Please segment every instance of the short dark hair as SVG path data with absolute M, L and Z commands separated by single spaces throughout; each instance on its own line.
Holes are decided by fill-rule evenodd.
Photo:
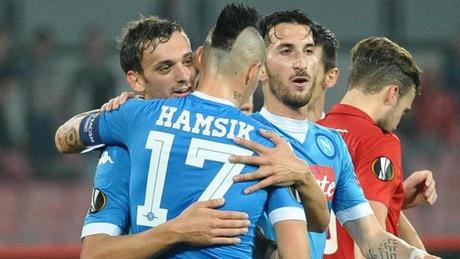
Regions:
M 244 6 L 243 4 L 237 4 L 233 3 L 225 6 L 219 15 L 215 26 L 213 29 L 211 37 L 211 47 L 223 49 L 227 50 L 232 47 L 236 39 L 241 32 L 245 29 L 249 27 L 253 27 L 257 30 L 259 18 L 257 11 L 253 8 Z
M 323 49 L 322 61 L 323 61 L 325 71 L 328 71 L 333 68 L 337 67 L 337 63 L 336 61 L 337 57 L 337 53 L 339 46 L 339 42 L 336 38 L 334 33 L 320 24 L 316 22 L 314 25 L 316 33 L 316 38 L 315 42 L 316 46 L 321 46 Z
M 399 86 L 401 95 L 405 95 L 411 87 L 415 87 L 416 93 L 420 93 L 420 76 L 422 72 L 409 52 L 392 41 L 384 37 L 369 37 L 357 43 L 351 50 L 352 60 L 348 82 L 348 90 L 362 87 L 365 92 L 372 93 L 378 92 L 385 86 L 389 84 L 395 84 Z
M 259 31 L 261 35 L 264 39 L 267 46 L 270 42 L 269 37 L 269 31 L 277 25 L 281 23 L 292 23 L 296 24 L 305 25 L 309 27 L 313 35 L 313 38 L 316 42 L 316 33 L 314 24 L 306 14 L 299 10 L 289 10 L 287 11 L 283 11 L 275 12 L 271 14 L 266 16 L 260 21 L 259 26 Z
M 142 17 L 138 20 L 129 22 L 123 30 L 119 40 L 118 47 L 120 50 L 120 63 L 123 70 L 126 73 L 131 70 L 138 72 L 142 74 L 143 70 L 141 64 L 144 51 L 152 45 L 154 50 L 159 43 L 163 43 L 168 41 L 173 33 L 177 31 L 182 32 L 183 30 L 181 26 L 176 22 L 154 16 L 150 16 L 148 17 Z

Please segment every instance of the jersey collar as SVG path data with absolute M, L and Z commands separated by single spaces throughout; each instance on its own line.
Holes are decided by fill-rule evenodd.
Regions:
M 233 107 L 237 107 L 232 102 L 227 100 L 215 97 L 204 93 L 197 90 L 192 93 L 191 94 L 199 98 L 212 101 L 214 102 L 223 104 L 232 106 Z
M 308 119 L 302 120 L 298 120 L 284 117 L 273 114 L 263 107 L 260 112 L 261 116 L 271 123 L 275 125 L 279 128 L 285 133 L 302 143 L 304 142 L 308 131 L 309 126 L 308 123 Z
M 376 123 L 368 114 L 361 110 L 353 106 L 345 104 L 337 104 L 333 106 L 328 114 L 343 114 L 353 116 L 360 117 L 370 122 L 375 125 L 377 125 Z

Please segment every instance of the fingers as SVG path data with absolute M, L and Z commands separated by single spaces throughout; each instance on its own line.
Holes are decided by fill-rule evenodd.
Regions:
M 277 146 L 278 146 L 285 143 L 285 140 L 276 134 L 276 133 L 269 131 L 261 129 L 260 131 L 261 135 L 267 138 Z
M 267 150 L 268 150 L 268 148 L 262 145 L 246 139 L 238 137 L 236 137 L 235 139 L 234 137 L 234 142 L 251 150 L 256 152 L 256 153 L 260 154 Z
M 234 182 L 242 182 L 260 179 L 265 178 L 271 175 L 271 173 L 269 172 L 264 171 L 260 169 L 259 170 L 249 173 L 242 174 L 234 176 L 233 179 Z
M 223 238 L 221 237 L 217 238 L 217 237 L 210 240 L 210 245 L 226 245 L 239 244 L 241 242 L 240 238 Z
M 267 157 L 255 156 L 239 156 L 233 155 L 228 158 L 228 160 L 229 162 L 234 163 L 239 163 L 243 164 L 254 165 L 259 166 L 268 164 L 270 162 L 268 158 Z
M 241 226 L 248 226 L 249 224 L 248 218 L 248 214 L 243 212 L 233 211 L 224 211 L 216 210 L 215 212 L 215 216 L 220 219 L 223 220 L 229 220 L 229 222 L 231 222 L 230 220 L 240 220 L 243 222 L 247 222 Z
M 269 186 L 273 185 L 274 181 L 274 179 L 269 177 L 261 181 L 256 184 L 249 187 L 244 190 L 245 195 L 246 194 L 249 194 L 261 189 L 262 189 Z
M 217 199 L 213 199 L 205 201 L 199 201 L 195 202 L 192 206 L 198 208 L 216 208 L 220 207 L 225 203 L 225 199 L 223 198 L 219 198 Z
M 237 236 L 244 235 L 248 232 L 248 228 L 227 228 L 229 229 L 223 228 L 216 228 L 211 231 L 211 235 L 217 237 L 233 237 Z
M 118 97 L 118 105 L 120 106 L 124 104 L 128 99 L 129 98 L 135 95 L 134 93 L 125 91 Z

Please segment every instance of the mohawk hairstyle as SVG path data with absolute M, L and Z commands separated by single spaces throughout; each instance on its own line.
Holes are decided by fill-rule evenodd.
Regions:
M 226 50 L 231 48 L 236 39 L 241 32 L 248 27 L 254 27 L 257 31 L 259 16 L 257 12 L 254 8 L 244 6 L 244 5 L 239 3 L 237 4 L 233 3 L 225 6 L 219 15 L 215 26 L 212 33 L 211 40 L 211 46 L 214 48 L 218 48 Z
M 306 14 L 299 10 L 291 10 L 287 11 L 274 12 L 273 14 L 266 16 L 260 21 L 259 26 L 259 31 L 262 37 L 267 42 L 269 42 L 269 38 L 268 35 L 269 31 L 277 25 L 281 23 L 291 23 L 296 24 L 307 25 L 310 29 L 313 34 L 313 38 L 316 43 L 317 32 L 316 34 L 314 23 L 310 20 Z

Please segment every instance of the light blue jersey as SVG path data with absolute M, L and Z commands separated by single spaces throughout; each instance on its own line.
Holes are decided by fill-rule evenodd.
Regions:
M 333 210 L 342 223 L 372 214 L 372 211 L 366 199 L 355 175 L 352 162 L 346 146 L 340 134 L 335 130 L 326 128 L 306 120 L 302 121 L 285 118 L 272 114 L 263 108 L 260 113 L 253 114 L 252 117 L 270 128 L 288 141 L 293 149 L 298 158 L 302 159 L 307 162 L 324 193 L 326 196 L 329 210 Z M 312 259 L 322 258 L 327 236 L 326 232 L 322 233 L 308 232 Z M 273 225 L 266 216 L 261 219 L 259 224 L 264 234 L 272 240 L 276 240 Z
M 91 201 L 91 205 L 85 218 L 81 238 L 96 234 L 106 234 L 112 236 L 117 236 L 128 233 L 130 224 L 129 211 L 129 196 L 128 198 L 130 171 L 129 154 L 126 148 L 114 146 L 105 148 L 102 152 L 97 167 L 94 178 L 94 186 Z
M 220 209 L 247 212 L 250 220 L 249 232 L 241 238 L 241 243 L 236 245 L 216 246 L 200 248 L 194 248 L 183 245 L 176 246 L 165 256 L 175 258 L 251 258 L 255 225 L 264 211 L 268 211 L 275 222 L 288 219 L 305 220 L 302 206 L 289 192 L 286 188 L 269 188 L 247 195 L 243 194 L 243 190 L 256 182 L 233 183 L 232 177 L 237 174 L 255 171 L 256 167 L 245 165 L 228 163 L 229 155 L 250 155 L 254 152 L 233 144 L 233 138 L 237 136 L 255 141 L 267 146 L 272 146 L 271 142 L 260 135 L 258 131 L 261 126 L 258 122 L 242 113 L 229 102 L 208 96 L 199 91 L 182 98 L 159 100 L 130 100 L 118 110 L 87 118 L 82 124 L 80 132 L 84 144 L 88 146 L 103 143 L 109 145 L 120 145 L 128 147 L 131 163 L 131 174 L 129 188 L 130 215 L 133 234 L 159 225 L 176 217 L 195 201 L 224 197 L 227 203 Z

